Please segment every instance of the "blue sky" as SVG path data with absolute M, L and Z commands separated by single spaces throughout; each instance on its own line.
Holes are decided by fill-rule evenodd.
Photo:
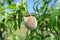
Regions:
M 33 0 L 28 0 L 28 9 L 29 13 L 30 13 L 34 12 L 33 7 Z M 51 4 L 49 5 L 54 5 L 54 4 L 56 0 L 52 0 Z M 20 2 L 22 0 L 16 0 L 16 2 Z M 43 0 L 39 0 L 41 1 Z M 40 6 L 41 6 L 41 5 L 40 4 Z M 40 8 L 40 7 L 39 6 L 39 8 Z
M 28 9 L 29 13 L 34 12 L 33 7 L 33 0 L 28 0 L 28 4 L 27 2 L 28 6 Z M 16 0 L 16 2 L 21 2 L 21 0 Z
M 31 13 L 34 12 L 33 7 L 33 0 L 28 0 L 28 4 L 27 2 L 28 6 L 28 10 L 30 14 Z M 51 4 L 50 5 L 52 4 L 53 6 L 55 2 L 55 0 L 52 0 Z M 21 2 L 21 0 L 16 0 L 16 3 Z M 7 3 L 4 4 L 7 5 Z M 40 6 L 41 6 L 41 5 L 40 4 Z M 40 7 L 39 6 L 39 8 L 40 8 Z

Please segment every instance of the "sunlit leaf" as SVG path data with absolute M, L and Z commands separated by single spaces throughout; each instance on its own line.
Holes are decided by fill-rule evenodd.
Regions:
M 7 8 L 12 9 L 16 10 L 16 4 L 12 4 L 7 6 L 4 8 L 9 9 Z

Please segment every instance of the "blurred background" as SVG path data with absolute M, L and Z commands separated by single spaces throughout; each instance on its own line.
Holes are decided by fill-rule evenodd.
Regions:
M 60 40 L 60 0 L 0 0 L 0 40 Z M 37 23 L 37 28 L 34 30 L 30 30 L 26 28 L 24 24 L 24 19 L 25 21 L 24 17 L 26 17 L 30 15 L 32 15 L 32 14 L 36 17 L 37 21 L 38 25 Z

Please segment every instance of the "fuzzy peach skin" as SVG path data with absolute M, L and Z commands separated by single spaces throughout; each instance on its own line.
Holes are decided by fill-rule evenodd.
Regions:
M 35 17 L 34 16 L 30 16 L 26 18 L 25 22 L 25 26 L 29 29 L 36 29 L 37 25 L 37 21 Z

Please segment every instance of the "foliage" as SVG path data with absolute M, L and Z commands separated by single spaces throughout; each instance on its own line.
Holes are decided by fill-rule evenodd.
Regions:
M 60 40 L 60 7 L 59 9 L 60 5 L 59 7 L 59 2 L 55 1 L 58 2 L 54 4 L 56 5 L 53 6 L 49 4 L 53 1 L 51 0 L 42 0 L 40 3 L 40 0 L 34 0 L 33 8 L 36 13 L 34 16 L 35 16 L 38 22 L 38 25 L 36 29 L 34 30 L 27 30 L 26 35 L 26 36 L 25 40 Z M 15 40 L 19 40 L 19 37 L 22 36 L 17 33 L 15 33 L 18 29 L 20 32 L 22 22 L 24 21 L 24 17 L 23 19 L 24 15 L 28 15 L 29 13 L 27 7 L 28 5 L 27 4 L 28 0 L 22 0 L 22 2 L 20 3 L 15 3 L 15 0 L 1 0 L 0 3 L 0 35 L 2 35 L 3 33 L 4 37 L 1 38 L 4 38 L 5 37 L 5 40 L 7 40 L 7 36 L 8 38 L 11 34 L 12 35 L 12 39 Z M 5 1 L 8 5 L 9 6 L 4 6 Z M 42 7 L 38 8 L 41 3 L 42 5 Z M 22 39 L 24 40 L 23 37 Z M 57 5 L 58 3 L 58 7 Z M 23 35 L 23 34 L 22 33 L 22 35 Z

